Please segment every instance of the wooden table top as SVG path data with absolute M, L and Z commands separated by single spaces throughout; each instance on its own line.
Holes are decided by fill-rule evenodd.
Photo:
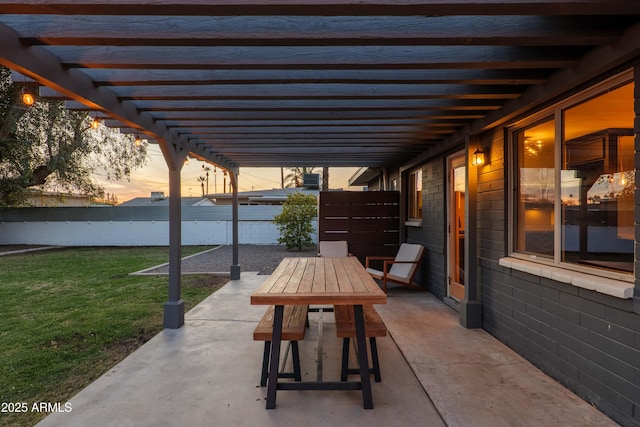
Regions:
M 388 301 L 386 295 L 361 264 L 356 257 L 333 258 L 317 257 L 287 257 L 281 263 L 265 282 L 251 295 L 251 305 L 258 305 L 323 304 L 340 305 L 375 304 L 384 304 Z

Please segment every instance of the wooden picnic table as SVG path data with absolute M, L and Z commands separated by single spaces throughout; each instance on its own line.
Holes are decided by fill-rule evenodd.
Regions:
M 283 258 L 283 260 L 270 276 L 251 296 L 251 305 L 275 305 L 275 312 L 273 326 L 273 335 L 267 391 L 267 409 L 276 408 L 276 390 L 362 390 L 364 409 L 373 409 L 371 385 L 362 306 L 370 304 L 386 304 L 387 296 L 355 257 L 333 258 L 316 257 L 300 258 Z M 360 375 L 360 381 L 334 382 L 278 382 L 278 367 L 281 344 L 282 322 L 284 306 L 297 304 L 306 305 L 322 304 L 333 305 L 353 305 L 356 328 L 356 340 L 358 351 Z

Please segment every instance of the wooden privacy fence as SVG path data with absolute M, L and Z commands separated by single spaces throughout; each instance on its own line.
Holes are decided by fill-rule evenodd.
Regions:
M 344 192 L 321 192 L 319 199 L 318 226 L 318 239 L 327 241 L 346 240 L 349 246 L 349 251 L 363 262 L 366 256 L 374 255 L 378 256 L 385 255 L 392 256 L 396 254 L 400 243 L 400 222 L 399 191 L 349 192 Z

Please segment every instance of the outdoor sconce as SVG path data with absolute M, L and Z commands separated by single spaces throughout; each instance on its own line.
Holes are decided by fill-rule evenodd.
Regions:
M 35 103 L 35 99 L 33 94 L 28 90 L 24 87 L 22 90 L 22 100 L 23 104 L 27 106 L 31 106 Z
M 472 156 L 472 165 L 475 166 L 479 166 L 484 165 L 485 161 L 485 154 L 480 147 L 478 147 Z

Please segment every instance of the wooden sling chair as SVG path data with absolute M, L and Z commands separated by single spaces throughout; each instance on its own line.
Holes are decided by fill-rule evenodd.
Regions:
M 365 266 L 368 273 L 374 278 L 382 281 L 383 291 L 387 293 L 387 283 L 389 282 L 401 285 L 401 286 L 413 289 L 423 290 L 425 289 L 413 283 L 413 280 L 417 271 L 417 267 L 421 262 L 424 249 L 423 245 L 402 243 L 395 257 L 370 256 L 366 257 L 366 262 Z M 369 267 L 369 262 L 373 260 L 383 260 L 383 271 Z

